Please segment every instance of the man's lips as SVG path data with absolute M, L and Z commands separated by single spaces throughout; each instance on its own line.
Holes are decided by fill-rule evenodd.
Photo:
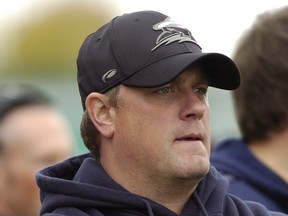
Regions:
M 203 136 L 200 134 L 189 134 L 181 136 L 180 136 L 175 139 L 177 141 L 201 141 L 203 140 Z

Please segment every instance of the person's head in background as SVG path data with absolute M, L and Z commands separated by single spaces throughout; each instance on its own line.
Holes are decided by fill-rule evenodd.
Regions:
M 39 90 L 28 86 L 20 85 L 4 85 L 0 87 L 0 215 L 11 216 L 35 216 L 39 215 L 40 204 L 39 191 L 35 179 L 35 175 L 38 170 L 61 161 L 73 155 L 74 139 L 69 127 L 68 121 L 63 114 L 54 107 L 49 98 Z
M 217 145 L 211 157 L 211 164 L 229 179 L 229 192 L 234 195 L 245 200 L 255 201 L 265 205 L 268 209 L 279 212 L 288 213 L 288 162 L 287 158 L 288 154 L 288 99 L 287 95 L 288 89 L 288 6 L 275 9 L 270 9 L 263 12 L 256 17 L 249 29 L 241 35 L 233 54 L 232 59 L 234 60 L 241 72 L 241 86 L 236 90 L 232 94 L 237 121 L 241 133 L 241 137 L 231 137 L 224 140 Z
M 288 7 L 278 10 L 270 11 L 259 16 L 253 26 L 241 39 L 234 52 L 233 58 L 241 71 L 242 82 L 240 88 L 233 92 L 233 98 L 235 103 L 235 107 L 239 123 L 240 130 L 244 139 L 248 144 L 269 139 L 278 133 L 284 130 L 288 130 L 288 99 L 287 95 L 288 91 Z

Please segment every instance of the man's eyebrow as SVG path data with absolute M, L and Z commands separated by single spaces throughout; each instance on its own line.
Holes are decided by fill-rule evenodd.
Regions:
M 210 85 L 211 81 L 211 79 L 206 75 L 202 75 L 200 79 L 199 80 L 200 83 L 204 83 Z
M 210 79 L 205 73 L 201 72 L 199 73 L 197 73 L 197 75 L 194 80 L 194 83 L 197 84 L 205 84 L 210 85 L 211 81 Z M 170 83 L 179 84 L 183 83 L 185 81 L 185 77 L 181 77 L 181 74 L 180 76 L 170 82 Z
M 206 84 L 210 85 L 211 81 L 211 79 L 208 75 L 204 70 L 205 69 L 201 68 L 198 70 L 200 71 L 197 75 L 197 80 L 198 80 L 197 82 Z

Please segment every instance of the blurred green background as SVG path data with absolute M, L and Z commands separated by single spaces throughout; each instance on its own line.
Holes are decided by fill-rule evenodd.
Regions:
M 76 153 L 85 152 L 86 150 L 80 137 L 79 126 L 81 120 L 82 110 L 76 79 L 76 60 L 79 48 L 87 35 L 94 31 L 117 14 L 119 13 L 116 7 L 112 7 L 103 1 L 64 1 L 60 4 L 55 1 L 43 1 L 42 4 L 36 4 L 28 10 L 21 18 L 5 22 L 1 27 L 2 39 L 1 37 L 0 83 L 26 83 L 31 84 L 39 88 L 48 94 L 59 108 L 67 116 L 76 139 Z

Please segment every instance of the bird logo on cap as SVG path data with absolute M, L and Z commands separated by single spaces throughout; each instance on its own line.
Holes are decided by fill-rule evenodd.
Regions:
M 201 47 L 197 44 L 196 40 L 192 37 L 192 35 L 188 29 L 181 25 L 171 20 L 169 16 L 163 21 L 158 23 L 153 26 L 153 29 L 157 31 L 162 30 L 162 32 L 158 37 L 156 41 L 156 46 L 150 51 L 153 51 L 163 44 L 167 45 L 173 42 L 178 41 L 178 43 L 187 42 L 191 42 L 197 45 L 201 50 Z

